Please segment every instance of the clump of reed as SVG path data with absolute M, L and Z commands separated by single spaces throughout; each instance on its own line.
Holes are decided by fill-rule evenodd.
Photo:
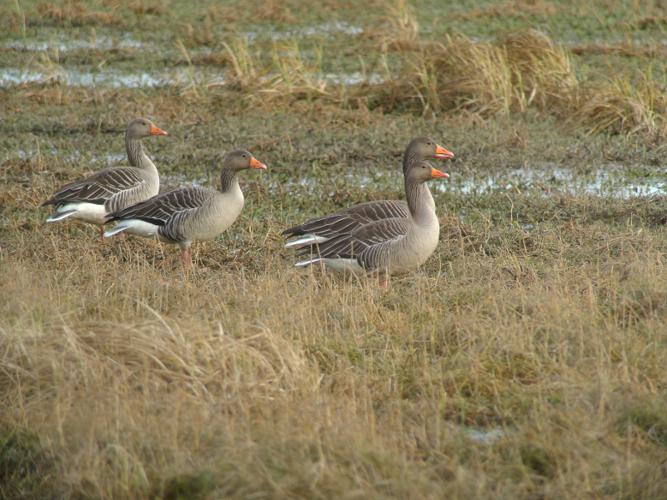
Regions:
M 664 134 L 667 126 L 667 101 L 664 88 L 660 88 L 657 83 L 644 73 L 635 81 L 621 77 L 602 82 L 591 82 L 583 86 L 576 106 L 571 117 L 574 122 L 584 124 L 590 133 L 606 131 L 614 133 L 623 133 L 632 134 L 641 133 L 649 135 Z
M 322 72 L 322 50 L 314 49 L 312 54 L 306 54 L 295 40 L 287 40 L 274 43 L 269 54 L 263 57 L 258 50 L 253 50 L 247 39 L 236 38 L 228 42 L 223 42 L 223 51 L 216 56 L 216 62 L 228 66 L 224 87 L 242 92 L 246 100 L 257 103 L 317 98 L 333 98 L 337 93 L 333 91 L 334 86 L 329 84 Z
M 576 79 L 567 53 L 553 44 L 546 36 L 530 30 L 494 42 L 479 42 L 463 36 L 449 36 L 441 43 L 424 45 L 420 51 L 409 54 L 396 79 L 379 88 L 378 98 L 374 103 L 388 104 L 388 108 L 414 106 L 430 111 L 437 112 L 455 109 L 467 109 L 486 116 L 525 110 L 530 104 L 543 108 L 562 97 L 566 88 L 568 95 L 576 86 Z
M 577 76 L 570 51 L 556 44 L 544 34 L 534 30 L 529 30 L 512 34 L 491 42 L 473 40 L 463 36 L 449 36 L 441 43 L 423 43 L 420 50 L 407 50 L 401 66 L 389 80 L 365 90 L 369 92 L 368 101 L 372 107 L 380 107 L 387 111 L 410 109 L 433 114 L 455 110 L 467 110 L 485 117 L 503 114 L 521 113 L 531 109 L 565 118 L 568 123 L 582 125 L 591 133 L 603 132 L 644 133 L 656 134 L 664 132 L 667 109 L 662 89 L 650 76 L 642 75 L 637 83 L 627 77 L 608 80 L 595 77 L 583 82 Z
M 512 34 L 491 42 L 479 42 L 463 36 L 449 36 L 440 43 L 424 43 L 419 50 L 405 49 L 400 68 L 386 70 L 387 79 L 383 83 L 357 85 L 347 89 L 323 78 L 321 50 L 306 55 L 296 41 L 289 40 L 274 44 L 269 54 L 263 56 L 244 39 L 239 38 L 223 43 L 224 50 L 213 54 L 216 63 L 228 66 L 225 87 L 241 91 L 248 100 L 256 103 L 308 99 L 319 99 L 345 105 L 348 97 L 366 102 L 371 108 L 387 111 L 414 111 L 437 114 L 442 112 L 466 110 L 484 117 L 522 113 L 531 109 L 563 118 L 567 123 L 582 126 L 590 133 L 611 132 L 656 134 L 664 131 L 667 106 L 659 86 L 648 76 L 643 76 L 637 85 L 626 77 L 609 81 L 596 78 L 581 82 L 577 76 L 570 52 L 539 32 L 530 30 Z M 401 41 L 398 45 L 385 44 L 385 50 L 389 47 L 408 46 Z
M 392 4 L 388 7 L 387 14 L 384 18 L 385 32 L 380 38 L 382 45 L 388 50 L 394 50 L 398 51 L 413 50 L 420 47 L 419 30 L 419 26 L 412 8 L 405 0 L 398 0 L 397 4 Z
M 571 58 L 568 52 L 556 44 L 545 35 L 535 30 L 529 30 L 510 35 L 502 39 L 499 43 L 506 56 L 506 60 L 512 74 L 512 82 L 520 98 L 520 102 L 526 106 L 534 105 L 541 110 L 562 108 L 567 107 L 578 87 L 578 81 L 575 75 Z

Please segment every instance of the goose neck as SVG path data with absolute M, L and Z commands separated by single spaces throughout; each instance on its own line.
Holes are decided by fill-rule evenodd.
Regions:
M 157 170 L 154 164 L 147 155 L 143 147 L 141 139 L 131 137 L 126 134 L 125 141 L 128 160 L 131 166 L 148 170 Z
M 426 182 L 419 183 L 406 179 L 405 185 L 406 199 L 407 203 L 412 219 L 418 224 L 426 224 L 430 223 L 434 215 L 434 201 Z
M 416 163 L 420 160 L 416 152 L 409 147 L 405 152 L 403 158 L 403 172 L 404 174 Z
M 220 192 L 225 193 L 237 188 L 239 188 L 237 173 L 235 170 L 228 168 L 223 168 L 221 172 L 220 178 L 221 182 L 220 187 Z

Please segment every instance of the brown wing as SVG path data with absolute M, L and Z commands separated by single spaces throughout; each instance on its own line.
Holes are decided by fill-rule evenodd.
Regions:
M 200 208 L 205 201 L 211 196 L 211 191 L 207 189 L 198 187 L 184 187 L 163 193 L 119 211 L 110 214 L 107 218 L 107 222 L 120 220 L 135 219 L 143 220 L 157 225 L 164 226 L 174 217 L 178 214 L 190 210 Z
M 400 218 L 388 218 L 366 224 L 347 234 L 340 235 L 321 243 L 312 245 L 300 251 L 300 255 L 312 254 L 324 258 L 356 258 L 360 265 L 367 269 L 373 269 L 380 266 L 380 261 L 387 243 L 407 234 L 409 218 Z
M 183 222 L 194 214 L 196 210 L 200 209 L 209 198 L 215 194 L 209 189 L 198 187 L 183 187 L 158 195 L 150 199 L 109 215 L 106 222 L 134 219 L 142 220 L 160 226 L 159 233 L 163 237 L 176 242 L 184 239 L 182 232 Z
M 84 179 L 67 184 L 41 205 L 60 205 L 66 203 L 86 202 L 97 204 L 103 204 L 112 197 L 119 192 L 133 188 L 144 182 L 145 182 L 135 169 L 124 167 L 115 167 L 102 170 Z
M 349 233 L 366 224 L 376 221 L 393 218 L 404 218 L 409 216 L 409 211 L 406 202 L 394 200 L 384 200 L 382 201 L 374 201 L 356 205 L 338 213 L 323 217 L 310 220 L 303 224 L 286 229 L 283 233 L 287 238 L 302 235 L 315 235 L 330 238 Z

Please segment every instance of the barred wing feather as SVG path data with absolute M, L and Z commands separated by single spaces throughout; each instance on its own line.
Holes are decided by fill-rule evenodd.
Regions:
M 123 167 L 121 168 L 109 168 L 98 172 L 84 179 L 70 183 L 61 188 L 53 197 L 42 204 L 45 205 L 59 205 L 67 203 L 85 202 L 96 204 L 103 204 L 114 196 L 120 192 L 134 188 L 145 182 L 135 169 Z
M 405 218 L 390 218 L 366 224 L 347 234 L 342 234 L 327 241 L 302 250 L 300 255 L 311 254 L 316 255 L 321 258 L 357 259 L 358 263 L 367 270 L 375 269 L 384 265 L 382 260 L 390 243 L 404 236 L 408 230 L 409 220 Z
M 386 219 L 409 217 L 409 211 L 406 203 L 402 201 L 373 201 L 357 205 L 338 213 L 310 220 L 301 225 L 284 230 L 283 235 L 290 237 L 310 234 L 329 238 L 333 238 L 352 231 L 369 223 Z

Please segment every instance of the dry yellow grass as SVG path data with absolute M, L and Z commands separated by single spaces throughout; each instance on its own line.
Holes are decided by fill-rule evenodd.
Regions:
M 505 51 L 508 63 L 512 72 L 514 85 L 518 90 L 519 95 L 517 99 L 520 109 L 524 110 L 527 106 L 534 105 L 543 111 L 568 109 L 578 85 L 569 53 L 546 36 L 538 31 L 531 30 L 509 35 L 500 41 L 500 45 Z
M 314 57 L 305 57 L 298 43 L 293 39 L 274 43 L 270 52 L 268 60 L 263 60 L 260 53 L 251 49 L 246 39 L 236 38 L 223 43 L 224 51 L 215 57 L 229 66 L 225 82 L 221 84 L 214 83 L 211 88 L 222 87 L 239 91 L 243 94 L 246 101 L 261 106 L 277 102 L 286 103 L 297 100 L 305 100 L 320 99 L 331 102 L 341 102 L 343 93 L 342 85 L 333 85 L 325 80 L 322 70 L 321 51 L 315 51 Z
M 384 50 L 405 51 L 413 50 L 420 47 L 421 43 L 419 35 L 419 25 L 416 19 L 413 8 L 404 0 L 398 0 L 397 2 L 388 4 L 386 10 L 386 14 L 383 19 L 384 22 L 383 31 L 379 36 L 380 43 Z
M 33 24 L 43 24 L 46 20 L 56 25 L 73 26 L 100 25 L 124 25 L 123 20 L 112 12 L 92 10 L 82 2 L 77 0 L 69 0 L 62 2 L 45 2 L 39 3 L 36 7 L 36 11 L 30 17 L 29 22 Z
M 605 131 L 633 134 L 642 133 L 648 136 L 664 136 L 666 130 L 667 104 L 664 89 L 659 87 L 650 77 L 644 76 L 636 81 L 632 81 L 627 78 L 619 77 L 606 82 L 592 82 L 583 88 L 577 109 L 574 110 L 571 120 L 575 123 L 587 126 L 590 133 Z
M 649 498 L 667 489 L 664 471 L 667 422 L 661 412 L 667 353 L 663 338 L 667 319 L 667 276 L 664 235 L 650 226 L 617 228 L 567 223 L 529 235 L 510 226 L 477 225 L 463 230 L 454 219 L 445 218 L 442 246 L 425 271 L 396 281 L 387 294 L 370 281 L 332 279 L 293 270 L 279 252 L 278 226 L 259 232 L 248 215 L 232 231 L 235 239 L 199 247 L 196 256 L 211 269 L 183 276 L 173 253 L 139 239 L 99 246 L 86 227 L 28 225 L 3 242 L 0 257 L 0 398 L 3 425 L 37 433 L 41 450 L 40 475 L 25 486 L 27 493 L 110 498 L 187 497 L 379 497 L 470 498 L 599 495 Z M 488 445 L 474 440 L 470 432 L 498 433 Z M 26 453 L 22 445 L 13 444 L 13 453 Z
M 553 3 L 540 0 L 512 0 L 504 2 L 493 4 L 484 7 L 476 8 L 455 17 L 457 19 L 467 20 L 479 18 L 491 18 L 501 16 L 523 17 L 532 16 L 547 16 L 555 14 L 559 8 Z
M 420 52 L 412 52 L 406 55 L 407 62 L 401 76 L 382 85 L 389 90 L 380 90 L 379 102 L 389 101 L 390 107 L 417 101 L 424 110 L 441 111 L 453 109 L 468 109 L 485 116 L 525 111 L 530 105 L 545 111 L 563 111 L 568 109 L 578 86 L 569 56 L 565 50 L 557 46 L 543 34 L 535 31 L 527 31 L 508 36 L 494 43 L 478 42 L 462 36 L 448 37 L 441 44 L 425 43 Z
M 589 132 L 642 133 L 652 136 L 664 134 L 667 108 L 662 87 L 649 75 L 644 74 L 634 78 L 616 76 L 612 81 L 597 75 L 581 83 L 576 75 L 570 52 L 556 44 L 540 32 L 530 30 L 509 35 L 492 43 L 474 41 L 465 37 L 447 37 L 443 43 L 423 43 L 418 51 L 412 48 L 405 55 L 406 61 L 401 73 L 382 84 L 361 89 L 373 105 L 390 110 L 417 107 L 424 113 L 435 113 L 453 110 L 469 110 L 486 117 L 501 114 L 520 113 L 532 108 L 567 119 L 569 123 L 587 128 Z

